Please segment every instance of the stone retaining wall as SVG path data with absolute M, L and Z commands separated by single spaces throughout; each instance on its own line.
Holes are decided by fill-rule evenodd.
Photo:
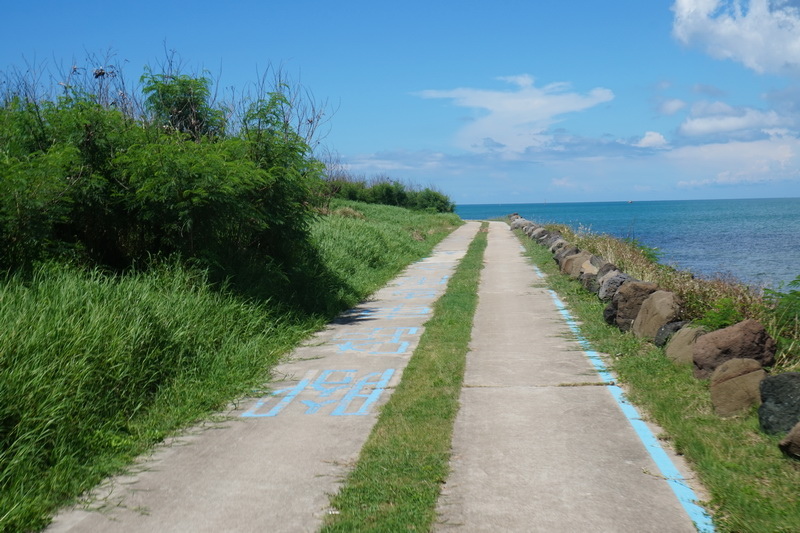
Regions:
M 770 376 L 765 369 L 774 364 L 776 343 L 756 320 L 749 319 L 724 329 L 708 332 L 681 319 L 681 301 L 674 293 L 661 289 L 654 283 L 634 278 L 602 258 L 581 250 L 565 240 L 560 233 L 547 231 L 545 227 L 514 214 L 509 217 L 511 229 L 516 230 L 550 250 L 562 273 L 580 281 L 586 290 L 596 294 L 606 305 L 603 316 L 606 322 L 663 348 L 666 356 L 677 364 L 692 364 L 697 379 L 708 379 L 711 399 L 717 414 L 723 417 L 736 416 L 758 404 L 759 421 L 763 431 L 770 434 L 789 433 L 779 446 L 789 456 L 800 459 L 800 372 L 791 372 Z

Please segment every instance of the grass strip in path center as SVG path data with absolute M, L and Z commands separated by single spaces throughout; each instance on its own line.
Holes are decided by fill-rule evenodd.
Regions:
M 473 319 L 477 303 L 477 289 L 487 241 L 487 224 L 484 223 L 448 284 L 447 291 L 435 304 L 433 316 L 425 325 L 425 330 L 396 390 L 383 408 L 368 440 L 362 449 L 358 462 L 340 490 L 331 500 L 332 512 L 323 528 L 322 532 L 355 531 L 429 531 L 436 516 L 436 507 L 441 485 L 448 475 L 453 424 L 457 413 Z

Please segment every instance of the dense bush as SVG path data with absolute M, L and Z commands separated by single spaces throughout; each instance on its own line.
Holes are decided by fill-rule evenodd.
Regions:
M 328 188 L 331 194 L 338 198 L 363 202 L 404 207 L 417 210 L 442 213 L 454 213 L 455 206 L 445 194 L 427 187 L 421 190 L 387 178 L 378 178 L 370 181 L 343 176 L 328 180 Z
M 149 71 L 142 77 L 144 100 L 141 113 L 133 113 L 134 107 L 117 106 L 83 89 L 68 86 L 61 97 L 37 98 L 22 90 L 2 95 L 0 108 L 0 269 L 14 271 L 54 257 L 119 270 L 146 263 L 154 256 L 176 255 L 217 271 L 220 278 L 228 277 L 242 264 L 270 265 L 277 279 L 288 278 L 295 264 L 309 261 L 308 231 L 317 211 L 323 166 L 313 157 L 306 141 L 285 121 L 289 100 L 279 91 L 242 103 L 236 126 L 228 128 L 229 110 L 211 104 L 208 78 L 171 73 L 155 74 Z

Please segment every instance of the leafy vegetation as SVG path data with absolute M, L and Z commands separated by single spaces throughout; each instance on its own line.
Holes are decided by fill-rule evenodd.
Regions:
M 338 173 L 334 178 L 328 180 L 328 185 L 333 196 L 340 198 L 364 202 L 398 206 L 418 210 L 446 213 L 454 212 L 455 206 L 446 195 L 429 187 L 421 189 L 409 186 L 387 177 L 379 177 L 371 181 L 353 178 L 343 173 Z
M 325 181 L 325 167 L 312 153 L 315 131 L 325 113 L 298 96 L 299 92 L 278 78 L 270 91 L 263 82 L 257 94 L 226 105 L 216 102 L 210 77 L 183 75 L 170 58 L 162 72 L 144 71 L 140 93 L 130 91 L 119 68 L 69 69 L 58 86 L 43 88 L 33 77 L 6 75 L 0 100 L 0 315 L 4 327 L 0 332 L 0 531 L 25 531 L 42 527 L 55 507 L 89 487 L 158 440 L 267 380 L 276 358 L 337 313 L 363 299 L 411 262 L 423 256 L 461 221 L 457 217 L 331 199 Z
M 114 275 L 98 269 L 87 270 L 51 262 L 34 267 L 32 274 L 6 277 L 0 284 L 0 396 L 0 531 L 26 531 L 43 526 L 54 508 L 122 467 L 128 460 L 179 427 L 192 422 L 265 382 L 278 358 L 338 312 L 366 297 L 413 261 L 425 255 L 461 221 L 454 215 L 431 215 L 398 208 L 334 201 L 334 212 L 345 209 L 361 213 L 360 219 L 333 214 L 315 219 L 309 232 L 321 263 L 337 282 L 333 287 L 288 287 L 295 292 L 317 292 L 314 312 L 295 311 L 267 300 L 243 297 L 239 292 L 210 282 L 206 270 L 172 261 L 154 263 L 148 270 Z
M 712 512 L 716 530 L 723 532 L 787 532 L 800 530 L 800 511 L 796 496 L 800 490 L 800 471 L 794 461 L 785 457 L 777 447 L 778 437 L 767 435 L 760 431 L 756 409 L 736 417 L 723 419 L 714 414 L 706 381 L 694 379 L 691 365 L 675 365 L 664 356 L 662 349 L 608 325 L 603 319 L 604 304 L 593 294 L 586 291 L 578 281 L 560 273 L 548 249 L 524 237 L 522 242 L 531 258 L 547 276 L 547 282 L 567 304 L 581 325 L 581 331 L 597 352 L 611 355 L 607 361 L 621 382 L 625 383 L 627 397 L 666 432 L 658 437 L 669 443 L 688 460 L 708 494 L 704 506 Z M 617 257 L 623 259 L 630 268 L 633 264 L 638 277 L 643 272 L 671 272 L 659 266 L 648 266 L 635 260 L 637 251 L 622 243 L 617 247 L 601 237 L 606 259 Z M 730 300 L 719 303 L 729 283 L 711 279 L 707 294 L 717 295 L 708 304 L 709 309 L 717 310 L 709 315 L 719 324 L 733 320 Z M 779 303 L 785 297 L 781 295 L 761 311 L 768 318 L 783 306 L 794 308 L 793 303 Z M 784 350 L 784 362 L 777 365 L 783 371 L 798 363 L 786 354 L 797 353 Z M 680 280 L 691 280 L 692 284 L 701 282 L 676 273 Z M 738 294 L 739 287 L 730 286 L 731 294 Z M 610 255 L 611 248 L 616 248 L 617 255 Z M 786 297 L 795 303 L 796 295 Z M 580 242 L 585 246 L 589 238 Z M 792 326 L 781 331 L 791 331 Z M 792 320 L 790 312 L 785 316 Z
M 338 513 L 331 515 L 322 531 L 430 531 L 436 516 L 436 506 L 441 484 L 448 474 L 452 431 L 458 405 L 474 314 L 477 304 L 477 289 L 483 254 L 487 243 L 487 234 L 481 231 L 471 245 L 448 284 L 447 291 L 435 304 L 433 317 L 426 324 L 422 338 L 403 374 L 401 382 L 384 407 L 355 467 L 331 503 Z

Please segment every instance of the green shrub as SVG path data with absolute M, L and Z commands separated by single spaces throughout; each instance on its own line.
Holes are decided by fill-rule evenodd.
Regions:
M 695 324 L 702 326 L 711 331 L 728 327 L 745 319 L 741 312 L 737 309 L 735 301 L 731 298 L 721 298 L 712 304 L 711 308 L 700 318 L 695 320 Z

